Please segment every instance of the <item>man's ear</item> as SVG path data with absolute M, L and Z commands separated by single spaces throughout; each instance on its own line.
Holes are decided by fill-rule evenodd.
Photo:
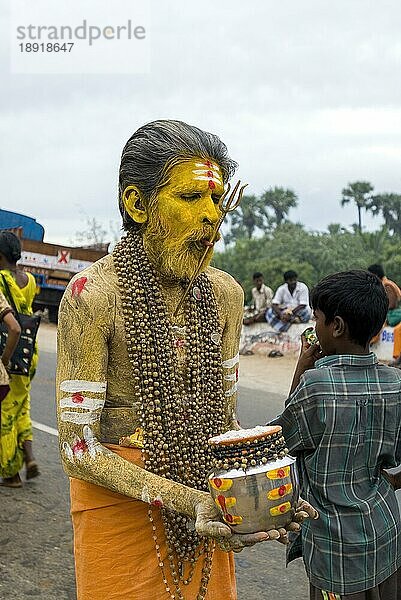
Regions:
M 332 323 L 332 333 L 334 338 L 337 338 L 343 336 L 346 331 L 346 324 L 342 317 L 338 316 L 335 316 Z
M 147 209 L 146 211 L 145 205 L 142 199 L 142 194 L 136 185 L 131 185 L 126 187 L 123 193 L 122 198 L 123 203 L 126 211 L 133 220 L 138 223 L 142 224 L 146 222 L 148 218 Z

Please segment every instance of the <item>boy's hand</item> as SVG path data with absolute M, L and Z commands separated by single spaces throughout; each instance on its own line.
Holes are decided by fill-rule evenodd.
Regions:
M 301 349 L 300 353 L 294 374 L 290 390 L 290 395 L 296 389 L 299 384 L 300 378 L 303 373 L 307 370 L 313 368 L 316 361 L 323 356 L 319 343 L 311 345 L 306 339 L 302 333 L 301 338 Z
M 299 371 L 299 375 L 300 375 L 307 370 L 313 368 L 316 361 L 323 356 L 320 346 L 318 342 L 312 345 L 308 342 L 303 334 L 301 336 L 301 349 L 299 357 L 296 368 L 296 371 Z

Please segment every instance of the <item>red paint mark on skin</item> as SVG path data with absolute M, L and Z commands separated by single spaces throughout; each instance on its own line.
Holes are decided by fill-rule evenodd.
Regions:
M 183 339 L 176 339 L 174 343 L 175 347 L 180 348 L 184 347 L 185 345 L 185 340 Z
M 282 513 L 286 512 L 286 507 L 287 506 L 283 505 L 279 507 L 279 511 Z
M 82 277 L 78 279 L 72 284 L 71 292 L 73 297 L 79 297 L 82 292 L 84 289 L 87 282 L 87 277 Z
M 224 517 L 227 522 L 232 523 L 233 523 L 234 519 L 233 516 L 228 513 L 225 513 Z
M 284 485 L 282 486 L 278 489 L 278 494 L 281 496 L 285 495 L 286 491 L 286 486 Z
M 283 469 L 279 469 L 277 472 L 277 476 L 282 478 L 283 477 L 285 476 L 285 471 Z
M 238 382 L 239 378 L 239 368 L 237 367 L 235 371 L 236 378 L 236 382 Z
M 76 441 L 72 447 L 73 453 L 76 454 L 80 452 L 80 451 L 84 452 L 87 450 L 87 446 L 85 441 L 80 439 Z
M 211 178 L 215 177 L 214 176 L 213 172 L 209 170 L 208 172 L 207 170 L 207 176 Z
M 206 161 L 205 165 L 210 168 L 212 167 L 212 165 L 211 161 Z
M 80 403 L 84 402 L 84 398 L 80 392 L 77 392 L 72 395 L 72 401 L 77 404 L 82 404 Z
M 208 184 L 210 189 L 215 189 L 216 185 L 214 182 L 215 181 L 209 180 Z
M 217 488 L 220 488 L 222 484 L 222 480 L 219 478 L 215 478 L 214 477 L 213 482 Z
M 158 499 L 154 499 L 151 503 L 151 505 L 156 507 L 159 508 L 160 508 L 164 506 L 162 500 Z

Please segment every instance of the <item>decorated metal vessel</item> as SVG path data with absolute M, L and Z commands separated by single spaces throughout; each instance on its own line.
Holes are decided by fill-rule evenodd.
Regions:
M 291 522 L 299 495 L 299 485 L 294 458 L 288 455 L 280 426 L 258 426 L 252 429 L 235 430 L 209 439 L 214 458 L 214 467 L 209 476 L 209 488 L 225 522 L 237 533 L 251 533 L 284 527 Z

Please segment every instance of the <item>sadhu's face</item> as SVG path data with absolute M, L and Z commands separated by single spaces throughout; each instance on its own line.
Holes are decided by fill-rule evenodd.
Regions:
M 205 249 L 210 248 L 202 269 L 209 265 L 213 252 L 213 245 L 210 241 L 214 227 L 221 216 L 218 203 L 224 191 L 223 178 L 219 166 L 211 161 L 196 158 L 181 163 L 171 168 L 168 183 L 161 188 L 156 197 L 154 207 L 150 212 L 144 234 L 144 245 L 152 261 L 163 274 L 178 279 L 190 278 L 197 267 Z

